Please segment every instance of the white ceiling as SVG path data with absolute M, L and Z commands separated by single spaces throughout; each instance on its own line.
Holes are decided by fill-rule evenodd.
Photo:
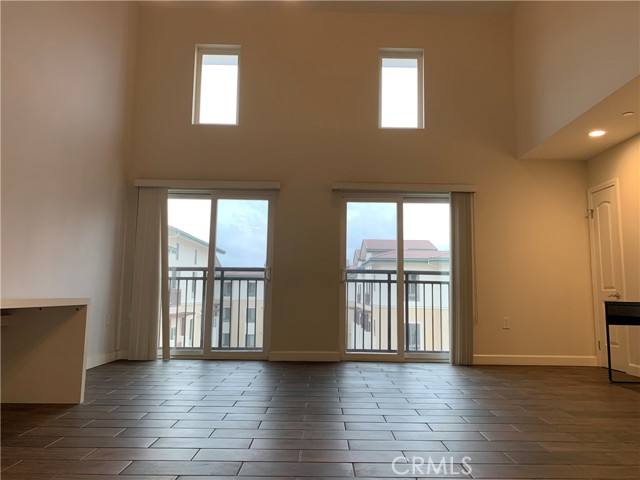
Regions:
M 640 133 L 640 76 L 638 76 L 548 138 L 520 158 L 526 159 L 555 160 L 586 160 L 619 143 Z M 588 132 L 595 129 L 600 129 L 607 132 L 605 136 L 594 138 L 589 137 Z M 622 113 L 630 111 L 635 112 L 633 116 L 623 118 Z

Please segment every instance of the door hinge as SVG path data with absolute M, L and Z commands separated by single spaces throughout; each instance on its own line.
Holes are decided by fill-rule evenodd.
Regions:
M 585 218 L 589 219 L 593 219 L 594 217 L 594 209 L 588 209 L 587 212 L 587 214 Z
M 601 343 L 599 339 L 597 342 L 598 346 L 598 349 L 600 352 L 601 348 Z

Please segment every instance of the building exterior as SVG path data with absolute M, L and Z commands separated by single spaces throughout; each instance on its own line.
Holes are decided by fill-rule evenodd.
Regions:
M 169 285 L 170 336 L 171 346 L 178 348 L 202 348 L 202 322 L 204 313 L 205 291 L 205 282 L 208 263 L 209 243 L 202 240 L 176 227 L 168 226 L 168 251 L 170 287 Z M 216 266 L 220 265 L 216 255 Z
M 171 347 L 177 350 L 201 350 L 203 346 L 204 321 L 206 297 L 206 283 L 209 277 L 208 268 L 209 243 L 173 226 L 168 227 L 168 246 L 170 295 L 170 335 Z M 224 255 L 224 251 L 216 248 L 214 290 L 213 294 L 212 349 L 260 349 L 263 344 L 264 290 L 264 276 L 263 269 L 252 270 L 246 269 L 227 269 L 222 266 L 218 254 Z
M 347 349 L 351 351 L 393 351 L 397 349 L 397 244 L 396 240 L 364 239 L 360 248 L 355 250 L 346 278 L 347 298 L 347 325 L 346 329 Z M 413 352 L 449 352 L 449 278 L 450 252 L 438 250 L 429 240 L 406 240 L 404 244 L 404 259 L 405 350 Z

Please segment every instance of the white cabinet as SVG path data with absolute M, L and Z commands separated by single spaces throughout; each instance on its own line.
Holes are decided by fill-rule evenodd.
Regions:
M 72 404 L 82 403 L 84 398 L 86 363 L 86 355 L 85 351 L 87 314 L 90 300 L 85 298 L 46 299 L 2 299 L 0 305 L 2 310 L 1 345 L 1 403 L 49 403 Z

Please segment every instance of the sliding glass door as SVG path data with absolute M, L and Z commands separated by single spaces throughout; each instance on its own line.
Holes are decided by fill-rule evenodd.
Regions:
M 343 287 L 341 293 L 343 324 L 342 339 L 343 357 L 354 359 L 400 359 L 414 357 L 440 359 L 448 359 L 449 343 L 449 270 L 450 256 L 448 195 L 433 195 L 428 197 L 408 198 L 389 196 L 378 198 L 345 198 L 343 206 Z
M 204 318 L 206 295 L 206 284 L 210 243 L 211 199 L 209 195 L 191 195 L 189 196 L 170 196 L 168 200 L 167 218 L 168 222 L 168 236 L 169 302 L 170 346 L 173 352 L 201 353 L 203 348 Z
M 345 339 L 346 353 L 396 353 L 398 348 L 397 307 L 397 257 L 394 253 L 397 249 L 397 207 L 394 202 L 346 202 L 346 237 L 347 265 L 344 277 L 346 298 L 345 313 L 346 320 Z
M 420 200 L 404 200 L 402 204 L 403 220 L 404 304 L 404 349 L 407 354 L 445 354 L 449 352 L 450 338 L 450 321 L 449 314 L 450 292 L 450 216 L 448 199 L 433 198 L 428 201 Z
M 269 272 L 267 268 L 269 201 L 260 199 L 219 199 L 217 203 L 216 226 L 216 245 L 218 249 L 214 268 L 215 276 L 213 299 L 211 351 L 241 350 L 254 351 L 262 351 L 264 344 L 265 290 Z
M 169 319 L 171 356 L 186 356 L 200 358 L 230 357 L 263 358 L 267 355 L 270 288 L 271 201 L 269 197 L 253 195 L 233 196 L 211 192 L 185 193 L 170 193 L 168 203 L 168 237 Z

